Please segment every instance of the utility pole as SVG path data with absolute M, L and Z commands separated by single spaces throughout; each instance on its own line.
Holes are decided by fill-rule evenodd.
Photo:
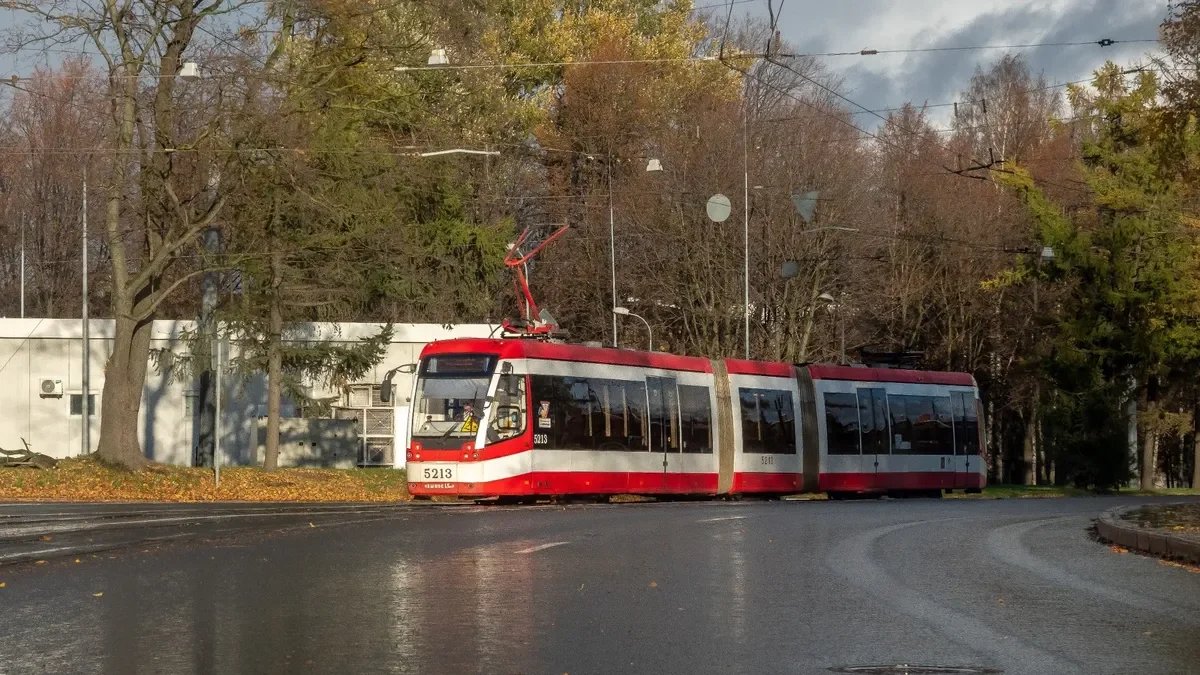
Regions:
M 208 357 L 208 365 L 198 375 L 196 402 L 198 406 L 198 419 L 199 425 L 198 444 L 194 461 L 197 466 L 203 466 L 209 461 L 215 461 L 216 448 L 215 444 L 216 426 L 215 419 L 218 413 L 218 407 L 214 399 L 214 352 L 217 348 L 217 334 L 214 315 L 218 301 L 219 272 L 210 269 L 204 273 L 201 283 L 202 293 L 201 313 L 199 319 L 199 329 Z M 220 247 L 220 233 L 216 227 L 210 227 L 204 234 L 205 251 L 212 256 L 218 254 Z
M 89 397 L 90 393 L 90 341 L 88 297 L 88 257 L 87 168 L 85 163 L 83 172 L 81 260 L 82 264 L 82 299 L 81 303 L 82 317 L 82 394 L 81 398 L 82 426 L 82 454 L 90 454 L 90 419 L 91 413 Z
M 25 289 L 26 269 L 25 222 L 25 215 L 22 211 L 21 218 L 21 235 L 20 258 L 20 317 L 25 319 Z
M 607 165 L 607 178 L 610 233 L 610 255 L 611 277 L 611 309 L 615 310 L 617 306 L 617 293 L 615 263 L 615 225 L 611 172 L 612 154 L 610 149 Z M 618 335 L 617 316 L 614 311 L 611 315 L 612 323 L 612 348 L 618 348 Z
M 744 307 L 744 359 L 750 359 L 750 317 L 749 294 L 749 210 L 748 150 L 749 138 L 748 134 L 749 100 L 746 96 L 743 117 L 743 152 L 744 186 L 744 291 L 743 297 Z

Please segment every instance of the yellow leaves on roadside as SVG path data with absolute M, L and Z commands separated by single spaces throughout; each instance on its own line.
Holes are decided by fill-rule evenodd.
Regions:
M 1159 559 L 1159 564 L 1166 566 L 1184 570 L 1194 574 L 1200 574 L 1200 566 L 1164 559 Z
M 296 468 L 268 472 L 256 467 L 231 467 L 222 469 L 220 486 L 216 486 L 212 469 L 154 465 L 132 472 L 103 464 L 91 458 L 74 458 L 61 461 L 54 471 L 35 471 L 31 469 L 0 469 L 0 500 L 69 501 L 166 501 L 189 502 L 224 501 L 274 502 L 283 501 L 313 501 L 394 502 L 409 500 L 403 472 L 390 469 L 353 469 L 347 470 Z

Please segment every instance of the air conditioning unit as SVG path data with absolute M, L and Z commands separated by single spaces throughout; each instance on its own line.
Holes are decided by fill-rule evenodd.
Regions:
M 42 378 L 39 385 L 39 393 L 41 397 L 59 397 L 63 396 L 64 389 L 62 379 Z

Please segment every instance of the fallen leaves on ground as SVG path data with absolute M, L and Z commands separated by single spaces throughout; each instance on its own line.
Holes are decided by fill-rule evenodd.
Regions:
M 333 469 L 289 468 L 268 472 L 256 467 L 231 467 L 221 469 L 220 486 L 216 486 L 212 469 L 152 464 L 136 472 L 106 464 L 92 457 L 62 459 L 53 471 L 18 468 L 0 468 L 0 499 L 41 501 L 148 501 L 200 502 L 211 501 L 284 502 L 393 502 L 409 500 L 404 472 L 391 469 Z
M 1200 503 L 1153 505 L 1134 510 L 1123 515 L 1124 520 L 1133 522 L 1142 527 L 1165 529 L 1180 533 L 1200 533 Z
M 1164 559 L 1160 559 L 1159 563 L 1165 566 L 1183 569 L 1194 574 L 1200 574 L 1200 566 Z

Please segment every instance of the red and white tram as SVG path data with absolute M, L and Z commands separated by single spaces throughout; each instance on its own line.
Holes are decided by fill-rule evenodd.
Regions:
M 521 497 L 620 494 L 737 495 L 824 491 L 832 494 L 981 489 L 985 480 L 977 387 L 970 374 L 699 358 L 574 345 L 530 339 L 458 339 L 431 343 L 422 352 L 413 391 L 407 457 L 410 493 L 419 496 Z

